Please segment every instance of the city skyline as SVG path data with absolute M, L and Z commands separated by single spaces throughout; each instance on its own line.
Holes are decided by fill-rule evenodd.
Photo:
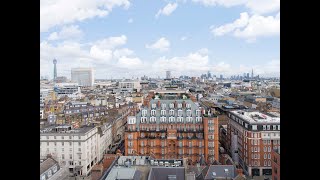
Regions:
M 279 77 L 280 67 L 280 40 L 279 36 L 280 26 L 280 0 L 271 0 L 249 1 L 243 0 L 235 1 L 195 0 L 159 1 L 155 2 L 120 0 L 97 1 L 77 0 L 66 4 L 61 1 L 50 2 L 41 0 L 40 12 L 41 16 L 40 32 L 40 75 L 53 79 L 53 59 L 57 59 L 57 76 L 71 76 L 71 68 L 82 67 L 91 67 L 95 69 L 97 79 L 114 78 L 122 78 L 141 77 L 145 75 L 149 77 L 165 77 L 165 71 L 170 69 L 172 78 L 182 75 L 199 76 L 208 71 L 218 76 L 228 77 L 239 74 L 250 73 L 254 68 L 254 74 L 263 77 Z

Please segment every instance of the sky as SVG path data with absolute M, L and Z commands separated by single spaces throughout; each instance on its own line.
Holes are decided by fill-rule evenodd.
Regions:
M 151 0 L 40 0 L 40 75 L 53 78 L 53 59 L 57 59 L 57 76 L 71 77 L 71 68 L 82 67 L 93 67 L 96 78 L 100 79 L 141 77 L 145 75 L 149 77 L 165 77 L 165 71 L 170 70 L 173 77 L 179 77 L 180 75 L 199 76 L 209 71 L 216 76 L 224 75 L 226 77 L 251 72 L 253 68 L 254 74 L 263 77 L 280 77 L 280 0 Z

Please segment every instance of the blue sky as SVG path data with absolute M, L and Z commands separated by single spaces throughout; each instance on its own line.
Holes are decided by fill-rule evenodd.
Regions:
M 40 15 L 41 13 L 40 72 L 41 76 L 48 76 L 52 79 L 53 69 L 52 61 L 55 57 L 58 61 L 58 75 L 70 77 L 70 70 L 74 67 L 94 67 L 96 78 L 105 78 L 140 77 L 144 75 L 152 77 L 165 77 L 165 70 L 171 70 L 173 75 L 177 77 L 183 75 L 198 76 L 208 71 L 214 74 L 227 76 L 249 72 L 254 69 L 255 74 L 262 76 L 279 76 L 280 68 L 280 0 L 178 0 L 174 1 L 162 0 L 155 1 L 139 0 L 72 0 L 68 1 L 58 0 L 41 0 Z

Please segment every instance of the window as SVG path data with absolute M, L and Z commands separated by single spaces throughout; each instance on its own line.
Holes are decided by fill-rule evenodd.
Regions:
M 270 125 L 267 125 L 267 130 L 270 130 Z
M 62 159 L 64 159 L 65 158 L 63 153 L 62 155 Z
M 47 142 L 47 146 L 49 146 L 49 142 Z
M 71 153 L 73 149 L 71 148 L 69 148 L 69 150 Z
M 78 148 L 78 151 L 81 152 L 81 148 Z
M 160 122 L 166 122 L 166 117 L 160 117 Z
M 271 159 L 271 154 L 269 153 L 268 155 L 268 159 Z
M 278 130 L 280 130 L 280 125 L 278 125 Z
M 266 125 L 263 125 L 263 130 L 266 130 Z
M 174 116 L 174 110 L 170 110 L 169 113 L 170 116 Z
M 202 141 L 199 142 L 199 147 L 202 147 Z
M 56 139 L 56 136 L 54 136 L 54 139 Z
M 166 104 L 162 103 L 161 106 L 163 109 L 166 108 Z
M 178 108 L 182 108 L 182 103 L 178 103 Z
M 72 139 L 71 135 L 70 137 L 69 135 L 69 139 Z
M 268 152 L 271 152 L 271 148 L 272 147 L 268 146 Z
M 196 116 L 200 116 L 200 110 L 196 110 Z
M 268 161 L 264 160 L 264 166 L 267 166 L 267 162 Z
M 147 112 L 148 111 L 144 109 L 143 111 L 142 109 L 142 116 L 146 116 Z
M 269 160 L 268 162 L 268 166 L 271 166 L 271 161 Z
M 264 153 L 264 159 L 267 159 L 267 155 L 268 154 Z
M 267 152 L 267 148 L 268 147 L 264 146 L 264 152 Z
M 187 110 L 187 116 L 191 116 L 191 110 Z
M 257 130 L 257 125 L 252 125 L 252 130 Z
M 170 103 L 169 107 L 172 108 L 174 108 L 174 104 L 172 103 Z
M 184 117 L 177 117 L 177 122 L 182 122 L 183 118 Z
M 147 117 L 141 117 L 141 123 L 145 123 L 147 119 Z
M 276 130 L 277 129 L 276 125 L 273 125 L 273 130 Z
M 154 116 L 155 116 L 156 112 L 156 110 L 151 110 L 151 115 Z
M 78 146 L 81 146 L 81 142 L 78 142 Z
M 196 117 L 196 122 L 201 122 L 202 121 L 202 117 Z
M 64 136 L 61 136 L 62 139 L 64 139 Z
M 175 117 L 169 117 L 169 122 L 174 122 L 175 121 Z
M 193 121 L 192 120 L 192 117 L 186 117 L 186 121 L 189 122 Z
M 69 145 L 72 146 L 72 142 L 69 142 Z
M 162 116 L 166 115 L 166 110 L 161 110 L 161 116 Z
M 54 142 L 54 146 L 58 145 L 56 144 L 58 143 Z

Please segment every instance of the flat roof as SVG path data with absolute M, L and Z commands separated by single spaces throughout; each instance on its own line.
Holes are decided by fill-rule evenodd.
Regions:
M 280 123 L 280 114 L 279 117 L 273 117 L 269 115 L 264 114 L 258 111 L 251 111 L 253 112 L 242 110 L 236 110 L 232 111 L 229 111 L 233 114 L 243 119 L 244 120 L 248 121 L 250 123 Z
M 109 174 L 105 180 L 109 180 L 122 179 L 133 179 L 134 177 L 135 171 L 136 173 L 136 168 L 132 168 L 116 166 L 112 168 Z
M 56 129 L 66 129 L 72 126 L 68 125 L 52 125 L 47 127 L 41 128 L 40 129 L 40 134 L 52 135 L 56 134 L 56 135 L 60 134 L 59 135 L 63 134 L 67 136 L 69 134 L 84 134 L 88 132 L 94 128 L 96 127 L 92 126 L 85 126 L 78 128 L 71 128 L 71 130 L 59 132 L 56 131 Z

